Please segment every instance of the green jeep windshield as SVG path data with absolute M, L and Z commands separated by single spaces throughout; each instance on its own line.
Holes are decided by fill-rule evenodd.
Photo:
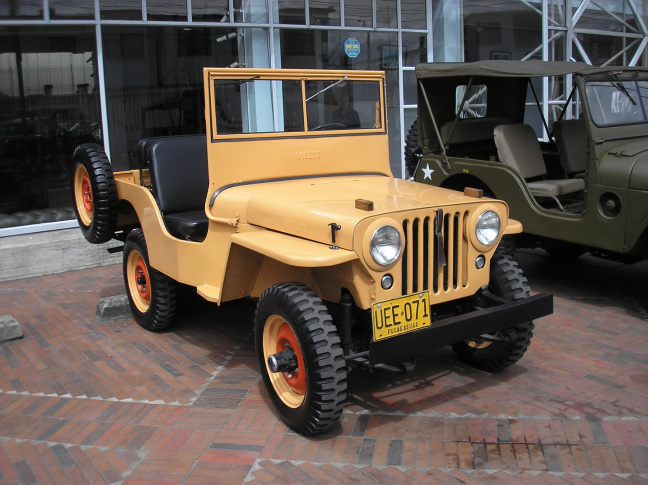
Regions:
M 352 81 L 345 78 L 328 80 L 271 80 L 252 78 L 229 80 L 215 79 L 214 90 L 217 135 L 236 134 L 317 132 L 381 128 L 380 97 L 380 83 L 376 81 Z
M 594 80 L 586 82 L 585 89 L 587 101 L 593 122 L 600 127 L 645 123 L 648 121 L 647 113 L 648 105 L 648 80 L 619 80 L 612 78 L 604 80 Z

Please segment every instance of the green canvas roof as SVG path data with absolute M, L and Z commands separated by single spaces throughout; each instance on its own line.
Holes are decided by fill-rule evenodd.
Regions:
M 536 77 L 572 74 L 587 75 L 600 73 L 613 72 L 639 71 L 648 72 L 648 68 L 638 67 L 621 67 L 617 66 L 597 67 L 578 62 L 552 61 L 540 61 L 536 60 L 524 61 L 486 60 L 468 63 L 428 63 L 416 65 L 416 74 L 419 79 L 466 76 L 497 77 Z

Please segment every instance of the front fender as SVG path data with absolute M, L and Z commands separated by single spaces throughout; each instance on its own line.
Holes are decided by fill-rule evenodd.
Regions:
M 359 258 L 355 252 L 339 248 L 334 249 L 324 244 L 268 230 L 261 230 L 232 234 L 231 242 L 284 264 L 292 266 L 309 268 L 333 266 L 352 261 Z

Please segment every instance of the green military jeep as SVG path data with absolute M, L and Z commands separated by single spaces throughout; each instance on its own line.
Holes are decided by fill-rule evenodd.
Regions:
M 504 200 L 509 204 L 511 216 L 522 223 L 525 232 L 512 240 L 516 247 L 542 247 L 554 255 L 576 256 L 588 251 L 631 261 L 648 257 L 648 68 L 614 67 L 598 68 L 574 62 L 508 61 L 482 61 L 473 63 L 420 64 L 416 69 L 418 81 L 418 118 L 410 130 L 405 149 L 408 171 L 413 180 L 460 191 L 467 186 L 482 189 L 486 195 Z
M 393 178 L 389 167 L 384 76 L 383 72 L 205 68 L 204 73 L 206 135 L 147 138 L 138 143 L 139 168 L 114 173 L 102 147 L 84 143 L 75 150 L 73 187 L 78 222 L 89 243 L 99 243 L 116 238 L 124 241 L 123 274 L 133 316 L 146 330 L 161 331 L 175 321 L 178 282 L 195 288 L 199 295 L 217 304 L 241 298 L 258 298 L 254 327 L 256 351 L 263 380 L 281 419 L 302 434 L 321 432 L 339 421 L 346 398 L 348 371 L 356 367 L 397 371 L 413 367 L 411 355 L 451 344 L 461 359 L 487 370 L 500 370 L 516 362 L 525 352 L 532 336 L 533 319 L 552 313 L 552 295 L 530 295 L 526 279 L 510 255 L 496 250 L 503 235 L 522 231 L 520 223 L 509 218 L 507 204 L 470 189 L 462 193 Z

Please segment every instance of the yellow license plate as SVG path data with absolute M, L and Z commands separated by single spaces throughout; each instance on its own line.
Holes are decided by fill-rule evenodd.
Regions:
M 431 326 L 429 297 L 429 293 L 425 291 L 423 292 L 414 294 L 378 303 L 372 304 L 372 320 L 374 341 L 382 340 L 425 328 Z

